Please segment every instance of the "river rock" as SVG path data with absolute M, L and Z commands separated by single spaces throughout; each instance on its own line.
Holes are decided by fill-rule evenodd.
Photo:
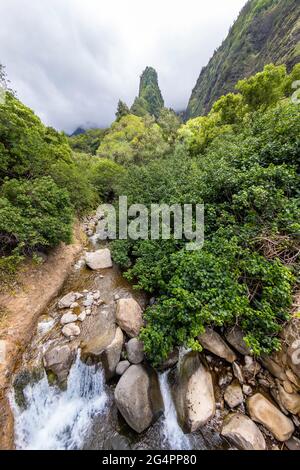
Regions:
M 245 365 L 243 368 L 243 376 L 246 380 L 247 381 L 253 381 L 258 373 L 259 373 L 261 369 L 261 365 L 250 356 L 245 356 Z
M 93 299 L 96 301 L 100 299 L 101 296 L 100 291 L 96 291 L 91 295 L 93 295 Z
M 163 410 L 163 403 L 159 386 L 157 375 L 154 370 L 146 367 L 139 364 L 130 366 L 122 376 L 119 381 L 115 390 L 115 401 L 118 409 L 130 427 L 139 433 L 143 432 L 156 420 Z
M 118 366 L 117 364 L 116 373 L 117 375 L 122 376 L 130 366 L 131 365 L 129 361 L 125 360 L 120 362 L 119 362 Z
M 260 361 L 265 368 L 275 377 L 283 381 L 287 379 L 287 377 L 282 367 L 278 364 L 270 357 L 264 355 L 260 357 Z
M 60 300 L 58 303 L 58 308 L 61 309 L 70 308 L 71 306 L 77 299 L 76 293 L 72 292 L 70 292 L 62 298 Z
M 279 395 L 279 392 L 277 388 L 270 388 L 270 393 L 272 397 L 276 403 L 279 407 L 282 413 L 286 415 L 287 417 L 289 414 L 289 413 L 283 405 Z
M 289 440 L 285 442 L 285 445 L 289 450 L 294 451 L 300 451 L 300 440 L 293 436 Z
M 65 325 L 76 322 L 78 319 L 77 315 L 74 314 L 70 312 L 68 312 L 62 316 L 60 321 L 61 325 Z
M 115 375 L 116 367 L 119 362 L 124 340 L 123 334 L 121 329 L 116 327 L 114 314 L 111 309 L 108 310 L 102 309 L 94 316 L 91 328 L 87 337 L 83 342 L 81 348 L 81 354 L 82 360 L 93 363 L 97 363 L 101 362 L 105 371 L 105 375 L 107 380 L 111 379 Z
M 75 302 L 70 305 L 70 309 L 75 309 L 79 307 L 79 303 L 77 302 Z
M 242 384 L 244 383 L 244 379 L 241 367 L 235 362 L 234 362 L 232 366 L 233 368 L 233 373 L 237 380 L 238 380 L 240 384 Z
M 179 352 L 178 348 L 175 348 L 168 356 L 166 360 L 162 363 L 158 367 L 160 371 L 163 371 L 171 368 L 177 364 L 179 357 Z
M 132 298 L 122 299 L 118 300 L 117 304 L 116 313 L 116 320 L 119 326 L 126 332 L 129 337 L 134 337 L 138 336 L 143 325 L 142 310 L 138 303 Z
M 226 390 L 224 395 L 224 399 L 227 404 L 230 408 L 234 408 L 238 406 L 242 403 L 243 403 L 243 394 L 242 389 L 238 381 L 236 380 L 235 380 L 228 386 Z
M 265 440 L 261 432 L 256 424 L 250 419 L 246 416 L 239 413 L 228 415 L 228 417 L 225 420 L 222 428 L 221 435 L 227 439 L 236 447 L 241 450 L 266 450 L 266 445 Z
M 63 335 L 68 338 L 79 336 L 81 332 L 80 328 L 75 323 L 71 323 L 66 325 L 65 325 L 62 330 Z
M 98 250 L 94 252 L 87 252 L 85 256 L 85 260 L 88 267 L 93 270 L 104 269 L 113 267 L 112 262 L 110 250 L 106 248 L 107 249 L 104 249 Z
M 80 313 L 77 318 L 79 320 L 77 321 L 84 322 L 85 320 L 87 315 L 85 311 L 84 311 Z
M 13 382 L 14 394 L 14 398 L 18 406 L 22 409 L 26 409 L 30 404 L 30 397 L 25 393 L 25 389 L 29 384 L 33 385 L 43 379 L 44 373 L 44 368 L 40 368 L 36 368 L 32 370 L 26 369 L 22 369 L 18 372 L 14 378 Z
M 132 338 L 126 345 L 127 356 L 129 361 L 133 364 L 138 364 L 142 362 L 144 358 L 144 344 L 136 338 Z
M 247 404 L 249 413 L 252 419 L 266 427 L 275 437 L 278 441 L 283 442 L 288 440 L 292 435 L 295 429 L 292 421 L 288 418 L 277 408 L 267 399 L 261 394 L 257 393 L 249 399 Z
M 186 430 L 190 432 L 194 432 L 209 421 L 214 416 L 216 407 L 212 379 L 210 372 L 206 369 L 200 360 L 199 354 L 192 352 L 184 356 L 181 362 L 179 370 L 177 373 L 176 382 L 174 388 L 175 404 L 178 416 L 180 421 Z
M 243 331 L 237 326 L 234 326 L 234 327 L 227 330 L 225 334 L 225 337 L 229 344 L 242 355 L 250 355 L 251 353 L 250 349 L 249 349 L 244 340 L 245 333 L 244 335 Z
M 115 375 L 117 366 L 120 361 L 121 354 L 123 346 L 124 338 L 123 332 L 119 327 L 116 330 L 115 336 L 112 342 L 108 346 L 103 353 L 102 358 L 102 362 L 104 366 L 106 378 L 107 380 L 111 378 Z
M 94 302 L 94 298 L 92 294 L 93 293 L 88 293 L 84 301 L 83 302 L 83 306 L 87 308 L 91 308 L 95 301 Z
M 282 384 L 286 392 L 290 394 L 293 393 L 294 393 L 294 388 L 292 384 L 289 380 L 287 380 L 282 383 Z
M 226 360 L 226 361 L 230 363 L 234 362 L 237 358 L 235 354 L 231 349 L 225 342 L 218 333 L 211 328 L 207 328 L 205 332 L 197 338 L 204 348 L 217 356 L 222 358 Z
M 57 346 L 48 350 L 44 355 L 43 360 L 45 369 L 52 372 L 56 375 L 59 382 L 61 383 L 65 382 L 68 376 L 71 367 L 75 358 L 75 350 L 72 350 L 67 344 L 62 346 Z
M 293 371 L 289 369 L 285 369 L 285 372 L 287 376 L 289 381 L 293 384 L 298 391 L 300 391 L 300 379 Z
M 287 393 L 285 390 L 277 380 L 277 386 L 280 400 L 284 408 L 290 412 L 290 413 L 295 415 L 300 414 L 300 395 L 297 393 Z
M 252 394 L 252 390 L 251 386 L 247 385 L 243 385 L 242 389 L 244 394 L 247 396 L 250 396 Z

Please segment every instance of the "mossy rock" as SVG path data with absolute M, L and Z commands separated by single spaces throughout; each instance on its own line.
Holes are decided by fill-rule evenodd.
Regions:
M 16 376 L 13 383 L 14 392 L 15 396 L 15 400 L 17 404 L 21 409 L 25 409 L 28 406 L 24 392 L 25 388 L 30 384 L 31 385 L 35 384 L 43 378 L 43 373 L 44 373 L 42 368 L 36 368 L 32 370 L 27 369 L 21 370 Z

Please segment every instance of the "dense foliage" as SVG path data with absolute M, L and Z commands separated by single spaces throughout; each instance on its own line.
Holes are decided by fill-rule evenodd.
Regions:
M 300 210 L 300 107 L 286 98 L 286 88 L 290 78 L 283 67 L 267 66 L 263 72 L 238 84 L 239 94 L 222 97 L 208 116 L 194 119 L 179 129 L 177 141 L 171 145 L 172 150 L 167 157 L 152 159 L 142 166 L 131 165 L 119 183 L 118 192 L 129 196 L 129 203 L 143 203 L 149 207 L 153 203 L 205 203 L 205 242 L 203 250 L 190 252 L 185 249 L 185 240 L 160 240 L 116 241 L 113 248 L 114 257 L 126 270 L 125 276 L 139 287 L 156 296 L 156 303 L 146 311 L 147 324 L 141 335 L 149 359 L 155 364 L 160 363 L 176 346 L 184 345 L 193 349 L 202 349 L 197 338 L 207 325 L 220 327 L 238 324 L 244 329 L 246 341 L 255 354 L 268 353 L 279 348 L 278 333 L 289 315 L 293 290 L 299 270 L 300 234 L 299 214 Z
M 138 164 L 143 163 L 150 159 L 159 157 L 165 154 L 168 150 L 168 145 L 164 138 L 162 130 L 149 114 L 143 118 L 130 114 L 114 122 L 110 130 L 104 138 L 97 152 L 98 156 L 111 159 L 120 164 L 127 165 L 130 163 L 134 163 Z
M 90 129 L 83 132 L 73 136 L 69 137 L 69 143 L 72 149 L 76 152 L 81 152 L 87 154 L 95 155 L 97 150 L 101 143 L 101 142 L 106 134 L 107 130 L 105 129 Z

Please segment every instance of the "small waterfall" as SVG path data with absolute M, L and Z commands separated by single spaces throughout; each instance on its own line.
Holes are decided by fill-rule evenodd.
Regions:
M 93 417 L 104 412 L 108 399 L 105 389 L 105 385 L 103 371 L 94 366 L 90 367 L 82 363 L 79 355 L 70 372 L 68 380 L 68 386 L 66 391 L 62 391 L 55 387 L 50 387 L 47 380 L 46 374 L 40 382 L 26 387 L 24 393 L 29 407 L 24 410 L 20 410 L 12 397 L 11 401 L 15 416 L 15 425 L 16 445 L 18 449 L 49 450 L 61 450 L 80 449 L 91 426 Z
M 190 442 L 188 436 L 184 434 L 181 428 L 178 423 L 176 409 L 172 397 L 170 387 L 168 381 L 168 370 L 162 374 L 160 374 L 159 379 L 161 392 L 163 399 L 165 411 L 164 411 L 163 434 L 163 440 L 166 445 L 172 450 L 187 450 L 191 449 Z

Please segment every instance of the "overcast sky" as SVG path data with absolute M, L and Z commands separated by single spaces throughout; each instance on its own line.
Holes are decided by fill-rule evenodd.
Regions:
M 159 83 L 167 106 L 180 110 L 185 109 L 192 90 L 202 67 L 207 63 L 213 52 L 222 42 L 246 0 L 52 0 L 0 0 L 0 63 L 5 64 L 12 87 L 23 102 L 35 110 L 45 123 L 69 132 L 80 125 L 104 127 L 112 122 L 119 97 L 131 105 L 138 89 L 140 74 L 147 65 L 155 67 L 159 76 Z

